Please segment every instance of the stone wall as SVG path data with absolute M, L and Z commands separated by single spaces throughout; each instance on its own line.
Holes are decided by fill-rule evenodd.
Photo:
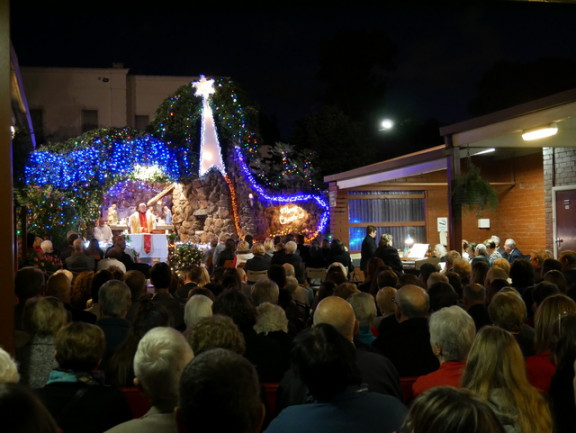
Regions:
M 235 232 L 230 205 L 230 196 L 228 186 L 218 171 L 211 171 L 205 176 L 186 184 L 177 184 L 173 192 L 173 223 L 181 241 L 191 241 L 197 243 L 209 243 L 212 238 L 222 234 L 234 236 Z
M 202 177 L 186 183 L 176 183 L 173 190 L 162 198 L 152 210 L 161 217 L 161 207 L 165 205 L 172 209 L 172 220 L 175 232 L 183 243 L 187 241 L 204 244 L 208 243 L 215 237 L 229 237 L 240 238 L 249 233 L 258 241 L 263 241 L 267 236 L 283 231 L 300 232 L 304 230 L 315 230 L 322 212 L 313 201 L 296 204 L 305 210 L 306 217 L 293 225 L 279 224 L 280 208 L 286 204 L 271 200 L 266 200 L 259 196 L 237 171 L 234 160 L 230 158 L 227 162 L 228 179 L 235 192 L 236 202 L 232 203 L 229 184 L 219 171 L 212 170 Z M 116 203 L 118 216 L 121 220 L 130 215 L 138 203 L 147 202 L 170 185 L 159 183 L 134 182 L 127 181 L 118 184 L 107 193 L 102 209 L 105 218 L 108 207 Z M 238 228 L 234 223 L 234 212 L 238 213 Z M 282 193 L 269 192 L 273 195 Z

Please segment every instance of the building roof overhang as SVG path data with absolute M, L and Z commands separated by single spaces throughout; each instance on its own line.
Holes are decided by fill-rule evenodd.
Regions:
M 544 147 L 572 147 L 576 145 L 576 88 L 482 116 L 440 128 L 440 135 L 445 138 L 445 144 L 355 169 L 325 177 L 324 182 L 336 182 L 339 188 L 344 189 L 418 175 L 447 168 L 448 156 L 452 154 L 454 148 L 458 148 L 460 158 L 476 155 L 492 148 L 501 152 L 525 153 L 538 151 Z M 526 143 L 522 138 L 522 131 L 556 122 L 559 131 L 555 136 Z

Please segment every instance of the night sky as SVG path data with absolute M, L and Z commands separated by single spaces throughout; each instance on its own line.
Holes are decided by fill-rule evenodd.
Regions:
M 228 76 L 241 85 L 267 116 L 275 118 L 283 134 L 287 135 L 293 121 L 318 110 L 320 105 L 316 97 L 319 42 L 332 38 L 337 31 L 349 29 L 384 29 L 397 48 L 396 70 L 390 81 L 385 105 L 392 118 L 397 113 L 408 113 L 421 119 L 434 118 L 443 126 L 469 118 L 466 105 L 475 94 L 475 83 L 497 62 L 503 60 L 530 62 L 553 56 L 576 59 L 576 5 L 551 3 L 488 1 L 478 2 L 431 2 L 434 6 L 409 1 L 395 2 L 348 2 L 353 6 L 337 6 L 312 1 L 262 9 L 243 1 L 242 7 L 229 8 L 219 2 L 216 6 L 176 6 L 176 2 L 154 3 L 155 9 L 140 5 L 131 11 L 118 10 L 113 4 L 90 2 L 65 8 L 57 2 L 46 3 L 20 0 L 11 3 L 11 36 L 21 66 L 111 67 L 113 62 L 121 62 L 135 74 L 164 75 L 211 75 Z

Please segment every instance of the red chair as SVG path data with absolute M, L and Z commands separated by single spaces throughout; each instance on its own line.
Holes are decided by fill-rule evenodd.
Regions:
M 261 386 L 263 387 L 269 412 L 271 419 L 277 415 L 276 408 L 277 391 L 280 383 L 262 383 Z
M 147 396 L 139 388 L 135 387 L 126 387 L 121 389 L 125 395 L 132 412 L 134 418 L 139 418 L 145 414 L 151 408 L 151 404 Z
M 412 387 L 413 384 L 419 376 L 412 376 L 410 377 L 400 377 L 401 386 L 403 395 L 403 401 L 406 406 L 410 406 L 414 398 Z

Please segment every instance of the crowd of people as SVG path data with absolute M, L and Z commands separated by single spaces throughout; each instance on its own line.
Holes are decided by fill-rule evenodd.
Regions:
M 220 432 L 367 432 L 438 433 L 475 432 L 560 433 L 573 431 L 576 421 L 575 380 L 576 342 L 576 251 L 563 251 L 556 260 L 543 250 L 523 256 L 510 238 L 500 253 L 495 238 L 462 252 L 438 250 L 444 267 L 428 263 L 417 269 L 404 269 L 390 235 L 383 235 L 377 244 L 375 228 L 368 227 L 360 265 L 364 278 L 351 278 L 358 275 L 347 247 L 338 239 L 306 242 L 302 235 L 276 236 L 260 241 L 223 236 L 214 240 L 201 262 L 176 271 L 163 261 L 144 268 L 127 259 L 124 238 L 115 236 L 112 248 L 98 258 L 91 256 L 77 236 L 69 235 L 70 255 L 64 258 L 61 268 L 49 273 L 28 263 L 16 272 L 15 307 L 16 351 L 13 358 L 0 349 L 0 413 L 13 432 L 194 432 L 204 430 Z M 150 404 L 144 416 L 135 416 L 124 390 L 140 389 Z M 307 276 L 307 268 L 325 269 L 321 280 Z M 261 272 L 255 281 L 250 281 L 251 272 Z M 267 391 L 272 383 L 274 392 L 272 401 Z

